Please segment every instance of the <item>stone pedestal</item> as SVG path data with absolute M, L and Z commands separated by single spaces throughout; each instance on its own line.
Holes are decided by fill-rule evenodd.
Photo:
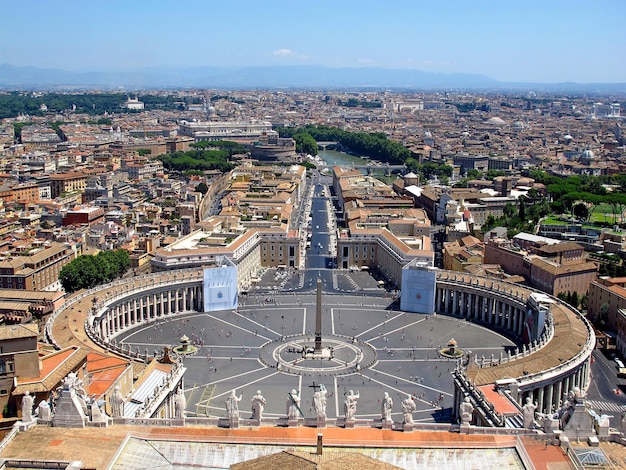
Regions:
M 592 447 L 599 447 L 600 443 L 599 439 L 595 436 L 589 436 L 587 440 L 589 446 Z
M 382 423 L 382 429 L 389 430 L 393 429 L 393 421 L 389 420 L 383 420 Z
M 414 427 L 414 424 L 412 423 L 404 423 L 403 426 L 403 431 L 405 432 L 409 432 L 413 431 Z
M 554 418 L 548 417 L 547 416 L 544 420 L 543 427 L 544 431 L 546 434 L 550 434 L 554 431 L 559 429 L 559 420 Z
M 470 433 L 470 429 L 471 427 L 469 423 L 462 423 L 460 426 L 460 433 L 464 434 L 468 434 Z
M 260 420 L 256 420 L 252 419 L 254 420 L 250 420 L 250 424 L 253 426 L 258 427 L 261 425 L 261 421 Z
M 47 402 L 45 400 L 40 402 L 38 409 L 38 423 L 47 425 L 51 424 L 52 417 L 50 408 Z
M 38 419 L 34 418 L 27 422 L 19 421 L 17 421 L 14 425 L 18 427 L 18 431 L 23 432 L 27 431 L 27 430 L 36 425 L 38 421 L 36 420 Z
M 298 427 L 298 420 L 296 419 L 288 419 L 288 427 Z
M 90 425 L 97 427 L 106 427 L 108 424 L 108 418 L 96 404 L 92 404 L 91 411 L 91 421 Z
M 348 429 L 349 427 L 350 429 L 355 427 L 355 420 L 346 420 L 344 424 L 344 428 Z
M 568 437 L 564 435 L 561 435 L 560 440 L 560 444 L 561 448 L 565 450 L 569 448 L 570 446 L 570 441 Z
M 607 418 L 606 422 L 601 424 L 599 422 L 596 426 L 596 432 L 598 437 L 608 437 L 609 435 L 610 427 L 609 423 L 608 418 Z
M 317 417 L 316 424 L 317 427 L 320 428 L 325 428 L 326 426 L 326 418 L 324 417 Z
M 235 429 L 239 428 L 239 419 L 231 419 L 233 420 L 229 420 L 229 428 L 231 429 Z
M 557 429 L 553 433 L 552 444 L 555 445 L 560 445 L 560 440 L 562 433 L 562 431 Z
M 591 435 L 595 435 L 594 422 L 592 417 L 586 409 L 583 401 L 581 401 L 576 403 L 569 415 L 566 423 L 563 427 L 564 433 L 570 439 L 576 439 L 576 441 L 585 440 Z
M 56 410 L 52 420 L 54 427 L 85 427 L 85 423 L 87 418 L 83 409 L 83 404 L 76 394 L 74 389 L 63 389 L 59 397 L 56 402 Z

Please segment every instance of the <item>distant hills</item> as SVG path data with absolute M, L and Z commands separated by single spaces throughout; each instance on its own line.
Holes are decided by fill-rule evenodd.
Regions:
M 562 83 L 556 84 L 499 82 L 484 75 L 455 73 L 446 74 L 407 69 L 389 69 L 370 67 L 356 68 L 333 68 L 318 66 L 199 67 L 148 67 L 116 72 L 104 71 L 77 72 L 58 69 L 15 66 L 3 63 L 0 67 L 0 88 L 7 90 L 34 89 L 119 89 L 136 90 L 178 88 L 265 89 L 392 89 L 415 90 L 533 90 L 593 93 L 626 93 L 626 83 L 596 83 L 592 84 Z

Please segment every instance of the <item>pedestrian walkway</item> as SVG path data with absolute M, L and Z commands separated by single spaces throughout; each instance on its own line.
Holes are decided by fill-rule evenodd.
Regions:
M 601 414 L 612 413 L 622 413 L 626 412 L 626 406 L 604 401 L 596 400 L 585 400 L 586 406 Z

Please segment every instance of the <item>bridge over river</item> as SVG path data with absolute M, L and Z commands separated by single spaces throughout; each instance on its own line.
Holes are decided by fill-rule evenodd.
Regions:
M 317 166 L 319 170 L 326 169 L 332 169 L 332 167 L 337 166 L 345 167 L 359 170 L 364 171 L 368 174 L 376 174 L 374 173 L 389 175 L 393 173 L 399 173 L 404 174 L 407 170 L 406 166 L 402 164 L 397 165 L 374 163 L 369 164 L 337 164 L 333 165 L 323 164 L 318 164 Z

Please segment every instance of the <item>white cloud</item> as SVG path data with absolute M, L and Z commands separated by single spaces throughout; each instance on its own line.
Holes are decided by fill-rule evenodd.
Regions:
M 309 58 L 309 56 L 304 54 L 299 54 L 295 52 L 290 49 L 285 48 L 281 48 L 273 52 L 272 54 L 277 57 L 297 59 L 298 60 L 305 60 Z
M 371 59 L 367 58 L 361 58 L 356 62 L 360 65 L 373 65 L 374 63 L 375 62 Z
M 292 50 L 282 48 L 284 49 L 279 49 L 273 52 L 273 55 L 280 56 L 291 56 L 294 54 Z

